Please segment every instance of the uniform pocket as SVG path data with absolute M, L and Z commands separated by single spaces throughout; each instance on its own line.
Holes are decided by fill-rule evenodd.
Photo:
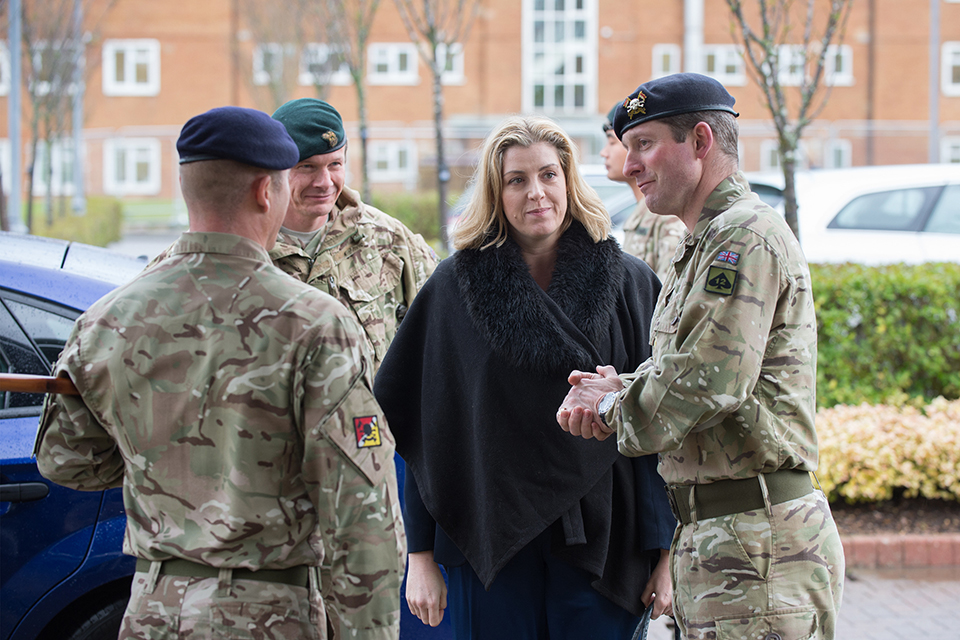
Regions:
M 811 640 L 819 637 L 818 626 L 818 615 L 816 610 L 812 608 L 776 612 L 761 616 L 746 618 L 735 618 L 716 621 L 717 640 L 739 640 L 746 638 L 753 640 Z

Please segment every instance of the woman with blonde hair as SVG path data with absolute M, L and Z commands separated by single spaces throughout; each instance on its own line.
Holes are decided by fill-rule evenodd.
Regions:
M 625 254 L 609 235 L 610 220 L 598 196 L 580 177 L 573 141 L 552 121 L 535 117 L 512 117 L 486 139 L 474 180 L 474 195 L 453 235 L 458 252 L 440 264 L 410 307 L 377 375 L 375 391 L 406 464 L 405 511 L 409 549 L 407 603 L 424 624 L 438 625 L 449 603 L 455 639 L 530 640 L 629 638 L 645 605 L 652 605 L 654 616 L 670 612 L 672 596 L 666 558 L 675 524 L 653 458 L 628 459 L 618 454 L 615 442 L 577 439 L 555 428 L 555 412 L 566 393 L 568 372 L 609 364 L 628 370 L 648 358 L 650 319 L 661 285 L 646 264 Z M 439 565 L 447 568 L 449 594 Z

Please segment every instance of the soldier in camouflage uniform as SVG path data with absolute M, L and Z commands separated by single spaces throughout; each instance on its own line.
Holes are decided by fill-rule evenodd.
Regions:
M 373 361 L 361 328 L 342 304 L 272 267 L 267 251 L 276 238 L 290 196 L 286 170 L 298 162 L 299 151 L 282 126 L 262 112 L 225 106 L 193 118 L 184 127 L 179 140 L 182 186 L 192 225 L 162 260 L 101 300 L 80 317 L 56 367 L 56 374 L 72 379 L 81 395 L 48 398 L 36 444 L 37 466 L 46 477 L 77 490 L 98 490 L 122 486 L 127 517 L 124 552 L 139 559 L 120 638 L 169 639 L 326 639 L 333 624 L 341 637 L 387 640 L 399 635 L 399 594 L 406 548 L 393 461 L 394 442 L 372 393 Z M 321 593 L 330 589 L 351 613 L 342 620 L 327 620 Z
M 651 267 L 662 283 L 672 266 L 672 261 L 679 243 L 686 233 L 686 228 L 681 220 L 671 215 L 658 216 L 651 212 L 647 206 L 643 195 L 635 181 L 623 175 L 623 167 L 627 152 L 622 142 L 616 136 L 613 129 L 613 120 L 618 104 L 612 108 L 603 127 L 606 138 L 606 143 L 600 154 L 604 161 L 609 180 L 628 183 L 637 199 L 636 209 L 623 225 L 624 237 L 623 250 L 641 259 Z
M 610 368 L 570 374 L 573 387 L 558 413 L 558 422 L 573 434 L 589 438 L 617 434 L 620 451 L 628 456 L 660 452 L 660 472 L 667 484 L 679 523 L 673 542 L 674 613 L 687 639 L 732 638 L 795 640 L 834 637 L 842 590 L 844 559 L 838 533 L 825 497 L 811 486 L 809 473 L 817 468 L 818 454 L 815 426 L 816 324 L 808 267 L 796 239 L 780 216 L 753 195 L 737 164 L 737 132 L 733 99 L 717 81 L 695 74 L 677 74 L 643 84 L 618 107 L 614 127 L 629 150 L 624 172 L 638 180 L 653 211 L 678 214 L 690 231 L 666 280 L 653 319 L 653 356 L 635 372 L 620 377 Z
M 381 362 L 402 318 L 414 297 L 434 269 L 438 260 L 436 254 L 420 235 L 412 232 L 397 220 L 362 202 L 356 192 L 345 187 L 347 141 L 339 113 L 326 102 L 310 97 L 287 102 L 272 115 L 286 127 L 299 148 L 301 161 L 291 171 L 291 203 L 277 242 L 270 254 L 275 265 L 297 278 L 337 298 L 357 316 L 373 349 L 375 368 Z

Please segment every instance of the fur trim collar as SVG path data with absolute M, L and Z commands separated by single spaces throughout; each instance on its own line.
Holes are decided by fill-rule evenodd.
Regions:
M 597 364 L 595 357 L 556 315 L 556 310 L 544 297 L 549 297 L 590 343 L 596 344 L 608 330 L 617 302 L 624 276 L 622 252 L 617 242 L 610 238 L 595 244 L 582 225 L 575 220 L 558 242 L 557 258 L 552 279 L 547 291 L 542 291 L 531 276 L 517 244 L 510 238 L 500 247 L 492 247 L 485 250 L 463 250 L 454 255 L 457 281 L 473 323 L 498 354 L 514 366 L 544 373 L 568 372 L 573 369 L 590 370 Z

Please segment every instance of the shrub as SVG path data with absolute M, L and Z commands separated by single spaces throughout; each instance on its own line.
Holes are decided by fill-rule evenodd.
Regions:
M 70 209 L 69 201 L 61 214 L 59 203 L 54 207 L 53 222 L 49 226 L 41 204 L 34 209 L 32 234 L 41 236 L 79 242 L 104 247 L 113 242 L 120 240 L 123 220 L 121 203 L 117 199 L 100 196 L 87 197 L 87 212 L 81 216 L 75 215 Z
M 899 265 L 869 267 L 858 265 L 811 265 L 811 277 L 818 319 L 818 405 L 825 406 L 893 401 L 899 404 L 906 395 L 921 404 L 939 396 L 960 398 L 960 263 L 929 263 L 915 266 Z
M 817 415 L 820 460 L 817 474 L 824 491 L 830 500 L 842 499 L 848 502 L 889 500 L 898 490 L 907 498 L 919 497 L 960 500 L 960 400 L 949 401 L 939 397 L 925 407 L 878 405 L 839 406 L 820 410 Z

